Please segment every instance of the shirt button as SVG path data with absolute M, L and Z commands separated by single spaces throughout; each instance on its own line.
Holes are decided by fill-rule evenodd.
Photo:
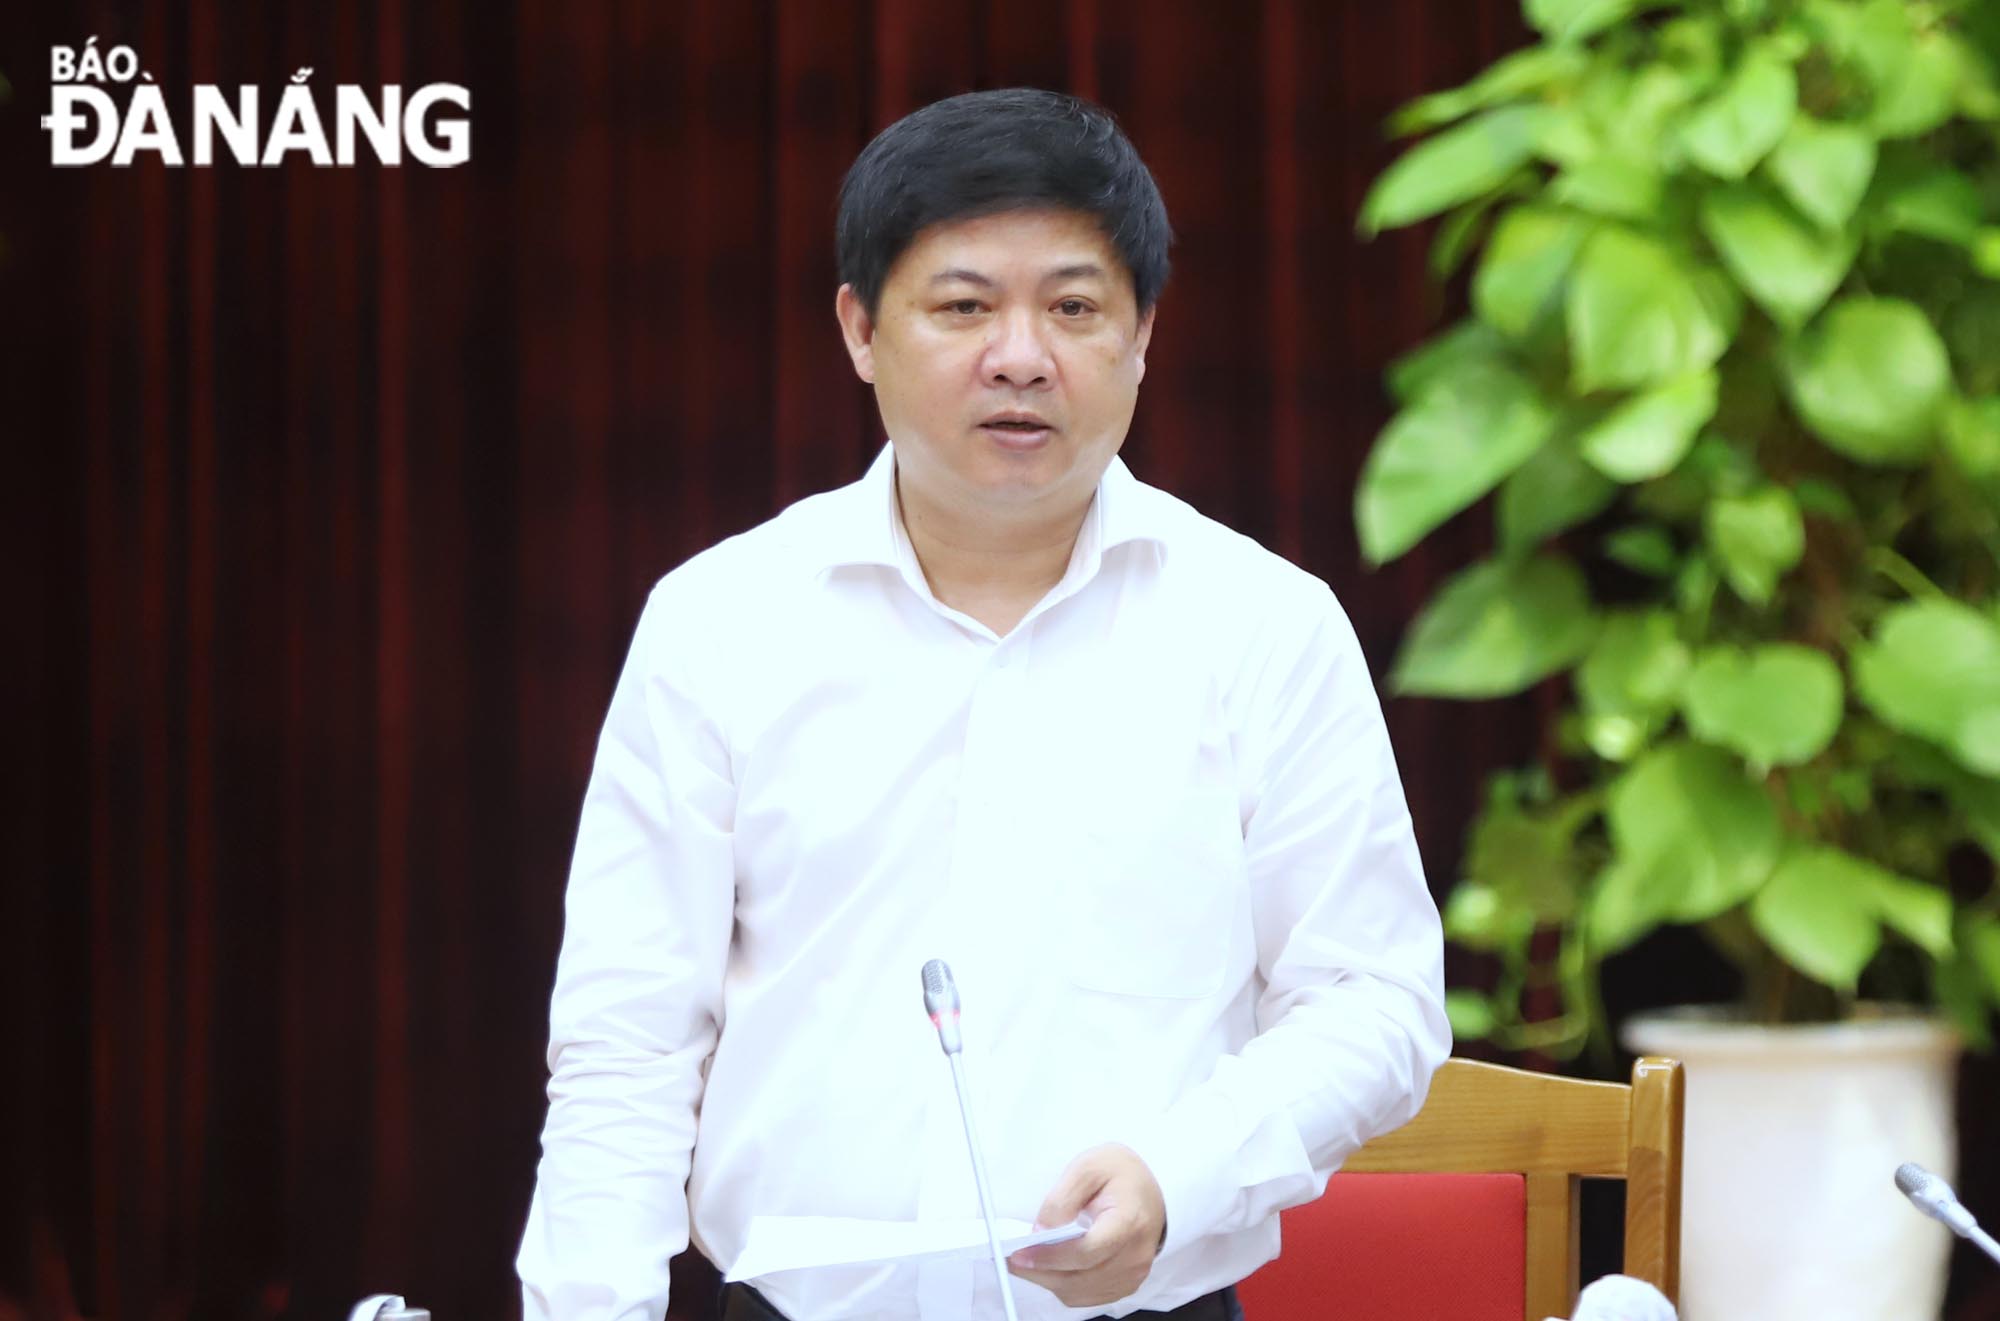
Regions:
M 1001 668 L 1005 669 L 1013 667 L 1018 654 L 1017 650 L 1009 649 L 1003 649 L 998 654 L 995 663 Z

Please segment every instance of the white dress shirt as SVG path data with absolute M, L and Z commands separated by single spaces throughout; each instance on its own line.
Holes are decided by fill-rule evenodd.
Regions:
M 950 1071 L 921 1000 L 920 967 L 935 956 L 951 963 L 964 999 L 964 1058 L 999 1215 L 1031 1220 L 1068 1161 L 1095 1144 L 1121 1141 L 1142 1156 L 1164 1191 L 1169 1235 L 1142 1289 L 1110 1307 L 1069 1309 L 1038 1285 L 1014 1281 L 1022 1321 L 1167 1309 L 1238 1280 L 1278 1252 L 1278 1209 L 1314 1198 L 1350 1151 L 1415 1114 L 1450 1040 L 1442 1005 L 1442 941 L 1374 688 L 1349 623 L 1325 584 L 1111 462 L 1060 581 L 1005 637 L 934 598 L 897 513 L 890 445 L 863 476 L 695 556 L 656 584 L 613 697 L 583 807 L 552 1006 L 549 1103 L 537 1189 L 517 1262 L 529 1321 L 635 1321 L 663 1314 L 670 1258 L 689 1241 L 727 1268 L 755 1214 L 958 1220 L 980 1212 Z M 792 1320 L 1001 1318 L 991 1261 L 787 1271 L 754 1282 Z

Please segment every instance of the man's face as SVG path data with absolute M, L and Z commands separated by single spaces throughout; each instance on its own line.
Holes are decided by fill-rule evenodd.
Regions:
M 1063 210 L 1031 210 L 944 223 L 923 231 L 892 265 L 873 320 L 847 285 L 839 291 L 836 309 L 857 374 L 872 383 L 906 491 L 913 485 L 931 501 L 967 515 L 1033 519 L 1057 515 L 1086 500 L 1127 434 L 1152 327 L 1152 313 L 1139 317 L 1129 275 L 1091 216 Z

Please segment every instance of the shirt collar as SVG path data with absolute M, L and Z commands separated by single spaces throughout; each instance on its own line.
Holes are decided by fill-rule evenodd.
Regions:
M 897 507 L 893 443 L 886 442 L 861 479 L 832 493 L 825 509 L 829 516 L 818 544 L 814 567 L 819 571 L 852 564 L 877 564 L 900 568 L 915 557 Z M 1114 455 L 1099 483 L 1079 534 L 1073 563 L 1095 560 L 1112 547 L 1135 540 L 1155 543 L 1163 560 L 1167 551 L 1170 504 L 1163 494 L 1135 477 L 1121 458 Z

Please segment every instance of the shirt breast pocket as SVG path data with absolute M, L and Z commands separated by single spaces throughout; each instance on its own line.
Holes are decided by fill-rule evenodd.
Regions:
M 1079 890 L 1066 949 L 1070 981 L 1081 989 L 1124 995 L 1182 999 L 1204 999 L 1220 990 L 1227 969 L 1246 872 L 1236 794 L 1225 787 L 1169 793 L 1136 809 L 1107 815 L 1086 827 L 1073 879 Z

